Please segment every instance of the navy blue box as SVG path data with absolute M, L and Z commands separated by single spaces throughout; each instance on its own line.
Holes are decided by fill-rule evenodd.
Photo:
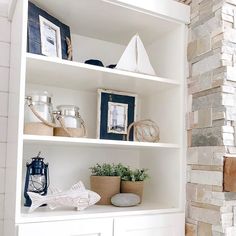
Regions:
M 40 26 L 39 17 L 40 15 L 60 28 L 61 40 L 62 55 L 62 59 L 67 59 L 68 55 L 67 54 L 67 49 L 68 49 L 66 41 L 66 37 L 67 37 L 71 40 L 70 30 L 69 26 L 66 25 L 61 22 L 34 4 L 30 2 L 28 4 L 28 23 L 27 44 L 27 52 L 42 55 L 41 48 Z

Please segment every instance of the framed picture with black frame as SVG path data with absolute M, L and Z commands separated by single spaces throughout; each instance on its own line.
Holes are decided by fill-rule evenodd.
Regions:
M 72 58 L 68 56 L 68 40 L 71 42 L 70 28 L 66 25 L 61 22 L 57 19 L 49 14 L 44 10 L 40 8 L 31 2 L 28 2 L 28 21 L 27 44 L 27 51 L 30 53 L 48 56 L 51 57 L 56 57 L 64 59 L 71 60 Z
M 97 138 L 101 139 L 116 140 L 127 140 L 127 136 L 128 126 L 132 123 L 136 121 L 137 99 L 137 95 L 129 93 L 103 89 L 98 89 L 98 95 L 97 118 Z M 129 136 L 129 140 L 132 141 L 134 140 L 133 133 L 132 129 Z

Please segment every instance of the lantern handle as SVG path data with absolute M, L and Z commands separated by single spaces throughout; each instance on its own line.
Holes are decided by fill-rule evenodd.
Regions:
M 59 114 L 61 113 L 54 113 L 56 114 L 56 118 L 59 122 L 61 126 L 66 133 L 69 137 L 75 137 L 65 125 L 65 123 L 63 117 Z M 83 134 L 82 137 L 86 137 L 87 135 L 87 129 L 84 121 L 80 115 L 79 114 L 79 118 L 81 119 L 81 125 L 83 130 Z
M 46 174 L 47 184 L 46 188 L 48 189 L 50 185 L 50 181 L 49 172 L 48 164 L 49 163 L 45 164 L 46 168 L 46 172 L 45 170 Z

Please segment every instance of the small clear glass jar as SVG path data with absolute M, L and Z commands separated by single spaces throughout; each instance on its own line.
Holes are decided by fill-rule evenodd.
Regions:
M 57 106 L 57 111 L 53 113 L 57 114 L 57 119 L 59 122 L 58 126 L 60 126 L 54 129 L 54 135 L 57 136 L 77 137 L 85 137 L 86 135 L 86 130 L 84 122 L 79 113 L 79 107 L 72 105 L 61 105 Z
M 61 105 L 57 106 L 57 113 L 58 111 L 61 117 L 62 117 L 66 128 L 81 128 L 81 118 L 79 112 L 79 107 L 72 105 Z

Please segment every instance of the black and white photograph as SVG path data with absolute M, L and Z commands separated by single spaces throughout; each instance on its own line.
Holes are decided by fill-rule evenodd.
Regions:
M 62 58 L 61 49 L 61 43 L 60 28 L 54 24 L 43 17 L 41 16 L 39 16 L 40 20 L 40 24 L 41 40 L 41 50 L 43 55 L 53 57 L 57 57 Z
M 107 132 L 109 133 L 126 134 L 127 134 L 127 129 L 128 111 L 128 104 L 117 103 L 113 102 L 108 102 L 108 128 Z

